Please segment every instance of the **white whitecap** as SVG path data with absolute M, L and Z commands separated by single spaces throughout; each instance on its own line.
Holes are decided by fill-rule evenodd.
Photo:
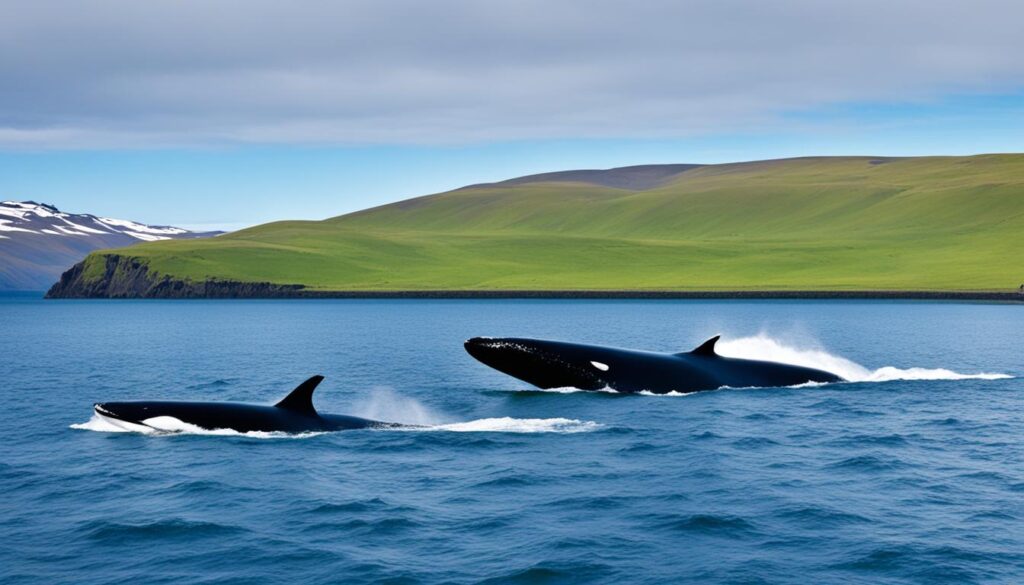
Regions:
M 665 393 L 656 393 L 646 390 L 635 393 L 642 396 L 661 397 L 679 397 L 688 396 L 693 394 L 697 394 L 699 392 L 686 392 L 672 391 Z M 718 390 L 725 389 L 730 389 L 727 387 L 723 387 Z
M 510 391 L 517 392 L 536 392 L 547 393 L 568 394 L 584 392 L 588 393 L 597 392 L 616 394 L 619 394 L 619 392 L 607 386 L 596 390 L 585 390 L 575 387 L 538 388 L 534 387 L 516 389 Z
M 534 433 L 571 433 L 590 432 L 602 427 L 599 423 L 574 419 L 560 418 L 536 419 L 521 419 L 508 417 L 480 419 L 466 422 L 452 423 L 411 430 L 427 431 L 470 432 Z
M 70 425 L 71 429 L 86 430 L 100 432 L 113 432 L 118 433 L 137 432 L 146 433 L 145 428 L 140 425 L 135 425 L 114 419 L 106 417 L 94 412 L 93 416 L 89 420 L 84 423 L 78 423 Z
M 887 366 L 872 370 L 851 360 L 830 353 L 820 348 L 805 348 L 793 346 L 762 333 L 755 336 L 720 340 L 716 346 L 716 351 L 722 356 L 778 362 L 814 368 L 833 373 L 851 382 L 876 382 L 902 380 L 953 380 L 976 379 L 990 380 L 1013 378 L 1008 374 L 986 372 L 966 374 L 943 368 L 930 369 L 917 367 L 903 368 Z
M 133 432 L 147 435 L 162 436 L 187 435 L 236 436 L 261 439 L 306 438 L 323 434 L 319 432 L 308 432 L 293 434 L 281 432 L 267 432 L 261 431 L 241 432 L 230 429 L 205 429 L 182 421 L 174 417 L 163 416 L 147 419 L 140 424 L 132 423 L 104 416 L 95 412 L 88 422 L 69 425 L 73 429 L 100 432 L 109 432 L 120 433 Z

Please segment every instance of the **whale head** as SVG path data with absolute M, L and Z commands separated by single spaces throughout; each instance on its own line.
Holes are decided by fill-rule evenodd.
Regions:
M 134 402 L 107 402 L 94 404 L 95 412 L 109 418 L 132 423 L 139 423 L 155 415 L 147 410 L 149 410 L 148 406 L 144 403 Z
M 474 337 L 464 343 L 466 351 L 477 360 L 499 371 L 544 389 L 572 387 L 584 390 L 597 390 L 611 386 L 617 369 L 615 351 L 605 348 L 553 341 L 517 338 L 498 338 Z
M 94 413 L 113 426 L 129 430 L 145 432 L 152 429 L 144 422 L 161 414 L 154 411 L 149 403 L 139 402 L 107 402 L 94 404 Z

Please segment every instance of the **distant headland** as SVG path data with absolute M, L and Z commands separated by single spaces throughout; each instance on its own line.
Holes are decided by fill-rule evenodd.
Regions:
M 547 173 L 416 198 L 321 221 L 281 221 L 206 239 L 148 242 L 121 249 L 97 251 L 66 272 L 47 294 L 49 298 L 903 298 L 1014 301 L 1023 300 L 1024 255 L 1019 252 L 1024 228 L 1024 153 L 960 157 L 818 157 L 710 165 L 659 165 Z

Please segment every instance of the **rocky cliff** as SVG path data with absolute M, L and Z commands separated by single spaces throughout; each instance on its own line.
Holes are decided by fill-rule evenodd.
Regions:
M 303 285 L 282 285 L 263 282 L 242 282 L 214 279 L 202 281 L 183 280 L 155 273 L 141 259 L 115 254 L 92 254 L 65 272 L 46 294 L 46 298 L 277 298 L 302 296 Z

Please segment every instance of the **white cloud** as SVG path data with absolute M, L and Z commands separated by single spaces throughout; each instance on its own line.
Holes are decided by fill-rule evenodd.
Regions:
M 356 144 L 360 143 L 441 144 L 523 139 L 619 137 L 679 137 L 773 127 L 784 113 L 849 102 L 925 100 L 948 93 L 1014 92 L 1024 86 L 1023 4 L 1014 0 L 957 2 L 864 0 L 856 3 L 811 1 L 612 2 L 599 0 L 536 1 L 408 0 L 391 2 L 157 1 L 8 2 L 0 29 L 0 146 L 9 148 L 132 147 L 234 143 Z

